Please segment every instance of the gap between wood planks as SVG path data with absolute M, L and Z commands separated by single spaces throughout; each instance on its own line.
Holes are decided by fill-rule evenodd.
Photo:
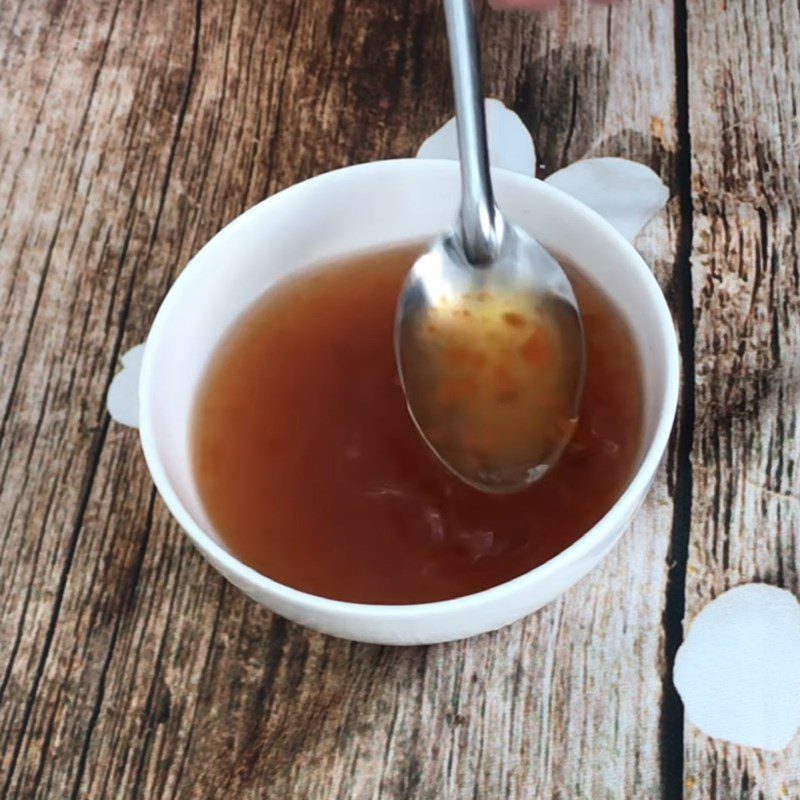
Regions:
M 677 316 L 682 380 L 679 417 L 674 436 L 675 479 L 673 489 L 674 512 L 668 557 L 666 596 L 663 617 L 665 668 L 663 681 L 660 726 L 660 752 L 662 796 L 666 800 L 683 797 L 684 747 L 684 715 L 682 703 L 674 686 L 672 671 L 675 656 L 683 638 L 683 622 L 686 605 L 686 580 L 691 524 L 693 480 L 691 457 L 695 418 L 694 394 L 695 390 L 695 335 L 691 264 L 693 236 L 693 206 L 691 182 L 691 139 L 689 123 L 689 83 L 687 9 L 687 0 L 674 0 L 674 39 L 676 74 L 676 121 L 678 145 L 675 167 L 676 184 L 680 214 L 672 286 L 673 309 Z

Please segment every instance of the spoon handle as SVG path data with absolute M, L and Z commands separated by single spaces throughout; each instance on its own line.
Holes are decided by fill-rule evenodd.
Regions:
M 444 0 L 444 4 L 456 111 L 462 187 L 460 216 L 462 237 L 465 254 L 472 265 L 479 266 L 491 263 L 497 254 L 502 236 L 502 220 L 495 206 L 490 178 L 484 106 L 481 87 L 480 55 L 475 17 L 471 0 Z

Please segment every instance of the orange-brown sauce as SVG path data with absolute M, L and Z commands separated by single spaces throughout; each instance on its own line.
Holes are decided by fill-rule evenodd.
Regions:
M 573 269 L 570 273 L 584 317 L 587 369 L 581 414 L 573 439 L 556 466 L 539 482 L 520 494 L 488 495 L 468 487 L 447 472 L 424 445 L 408 414 L 395 367 L 392 324 L 399 287 L 419 248 L 407 247 L 352 257 L 284 281 L 253 304 L 235 324 L 211 360 L 197 398 L 191 435 L 194 474 L 204 506 L 216 531 L 233 555 L 266 575 L 292 587 L 335 599 L 372 603 L 414 603 L 452 598 L 485 589 L 527 572 L 564 549 L 596 523 L 620 495 L 635 468 L 641 436 L 642 396 L 640 363 L 630 333 L 609 299 Z
M 533 303 L 528 295 L 481 291 L 452 298 L 431 299 L 431 306 L 403 327 L 403 380 L 408 396 L 412 398 L 417 424 L 444 459 L 473 483 L 504 476 L 500 483 L 521 484 L 533 468 L 554 461 L 573 432 L 576 420 L 576 395 L 581 371 L 580 356 L 570 335 L 575 332 L 575 322 L 560 301 Z

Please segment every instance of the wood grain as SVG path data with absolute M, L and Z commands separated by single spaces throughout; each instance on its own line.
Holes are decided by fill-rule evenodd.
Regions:
M 487 89 L 519 112 L 534 132 L 544 174 L 585 155 L 622 155 L 645 161 L 659 172 L 677 196 L 639 242 L 673 305 L 688 355 L 696 338 L 698 377 L 670 454 L 640 515 L 603 566 L 550 607 L 504 630 L 464 642 L 428 648 L 390 649 L 336 641 L 286 622 L 245 599 L 204 564 L 157 499 L 133 433 L 109 423 L 103 398 L 122 352 L 144 339 L 160 301 L 185 262 L 218 228 L 262 197 L 315 173 L 361 161 L 408 154 L 452 112 L 439 0 L 376 3 L 369 0 L 112 2 L 9 0 L 0 8 L 0 327 L 0 785 L 3 797 L 558 798 L 677 798 L 686 782 L 692 797 L 752 796 L 792 788 L 789 755 L 774 762 L 710 744 L 687 727 L 684 765 L 682 714 L 669 685 L 669 660 L 680 639 L 684 585 L 690 615 L 710 595 L 739 579 L 763 578 L 798 589 L 793 460 L 796 454 L 796 266 L 797 131 L 793 106 L 800 80 L 790 35 L 797 33 L 797 8 L 757 5 L 721 15 L 692 2 L 685 30 L 671 0 L 634 0 L 609 8 L 569 3 L 547 16 L 482 12 Z M 742 79 L 751 62 L 776 82 L 762 93 Z M 737 60 L 735 27 L 746 20 L 752 61 Z M 694 318 L 688 267 L 693 244 Z
M 686 626 L 708 601 L 726 589 L 751 581 L 764 581 L 800 593 L 799 490 L 795 466 L 800 456 L 800 293 L 800 265 L 796 241 L 800 187 L 800 127 L 796 113 L 800 96 L 800 55 L 795 44 L 800 33 L 800 11 L 796 3 L 748 0 L 742 3 L 690 5 L 688 17 L 689 109 L 692 155 L 693 244 L 692 267 L 696 313 L 696 414 L 692 452 L 692 526 L 686 586 Z M 687 724 L 685 766 L 687 798 L 800 798 L 800 735 L 784 753 L 771 754 L 712 741 Z

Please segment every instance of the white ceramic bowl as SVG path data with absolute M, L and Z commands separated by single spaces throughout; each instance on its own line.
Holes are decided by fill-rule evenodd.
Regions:
M 618 302 L 634 332 L 644 369 L 644 435 L 639 466 L 625 493 L 592 529 L 548 562 L 512 580 L 482 592 L 447 601 L 410 605 L 369 605 L 330 600 L 287 587 L 247 567 L 225 549 L 206 518 L 192 478 L 189 454 L 189 425 L 195 392 L 210 356 L 223 334 L 250 302 L 282 276 L 330 258 L 365 249 L 432 236 L 449 227 L 455 217 L 459 183 L 457 162 L 403 159 L 369 163 L 320 175 L 268 198 L 230 223 L 191 260 L 164 300 L 148 337 L 140 381 L 140 430 L 145 457 L 158 490 L 178 522 L 206 558 L 222 574 L 253 599 L 288 619 L 329 634 L 360 641 L 391 644 L 433 643 L 462 638 L 501 627 L 528 614 L 560 595 L 596 565 L 616 542 L 648 490 L 668 440 L 677 404 L 679 380 L 678 348 L 670 313 L 657 283 L 636 250 L 598 215 L 566 194 L 532 178 L 498 169 L 493 176 L 498 202 L 507 216 L 586 272 Z

